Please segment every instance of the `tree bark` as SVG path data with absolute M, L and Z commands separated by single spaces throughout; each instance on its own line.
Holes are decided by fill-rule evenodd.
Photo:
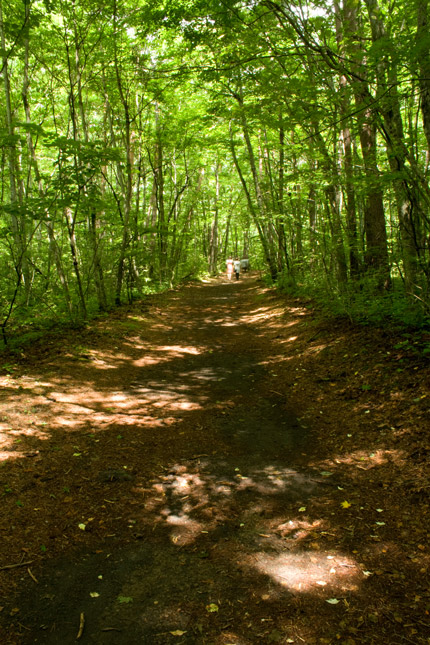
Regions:
M 10 140 L 8 158 L 10 202 L 12 206 L 11 213 L 11 220 L 12 232 L 16 249 L 16 271 L 22 275 L 18 286 L 23 282 L 26 295 L 26 302 L 29 303 L 31 284 L 30 275 L 27 258 L 27 249 L 25 219 L 13 211 L 15 207 L 19 212 L 20 202 L 20 197 L 18 189 L 18 182 L 19 184 L 17 153 L 14 124 L 13 123 L 8 60 L 6 49 L 6 41 L 3 18 L 3 2 L 0 0 L 0 43 L 2 50 L 2 65 L 7 129 Z
M 126 252 L 130 241 L 130 220 L 132 196 L 133 184 L 133 155 L 130 108 L 127 94 L 124 89 L 122 80 L 119 60 L 118 55 L 118 41 L 117 23 L 118 19 L 117 10 L 117 1 L 114 0 L 113 20 L 114 24 L 114 65 L 118 91 L 123 110 L 123 139 L 125 150 L 126 162 L 125 185 L 123 189 L 123 222 L 122 239 L 119 253 L 115 295 L 115 303 L 120 306 L 121 302 L 122 289 L 124 277 Z
M 363 54 L 359 51 L 357 4 L 355 0 L 344 0 L 343 4 L 344 26 L 344 31 L 347 53 L 356 66 L 360 65 L 360 74 L 351 74 L 349 78 L 354 96 L 359 124 L 359 136 L 367 183 L 366 202 L 364 216 L 364 226 L 366 238 L 366 246 L 365 261 L 366 267 L 377 274 L 378 288 L 388 288 L 390 284 L 390 272 L 388 256 L 388 248 L 383 197 L 377 161 L 377 134 L 375 113 L 372 108 L 373 100 L 367 83 L 365 79 L 366 66 Z
M 50 215 L 50 210 L 48 206 L 45 210 L 45 225 L 48 235 L 50 252 L 54 260 L 58 276 L 62 289 L 67 311 L 70 319 L 73 320 L 73 305 L 70 293 L 67 279 L 62 262 L 61 253 L 55 237 L 54 228 Z M 30 183 L 32 182 L 31 175 L 31 165 L 33 169 L 39 195 L 42 199 L 46 199 L 37 156 L 30 128 L 27 132 L 27 143 L 30 159 Z M 22 97 L 26 121 L 27 125 L 31 123 L 31 111 L 28 98 L 29 82 L 29 40 L 27 37 L 24 42 L 24 71 Z M 28 20 L 30 9 L 30 4 L 26 5 L 27 20 Z
M 269 269 L 272 279 L 275 280 L 278 272 L 275 260 L 271 255 L 269 245 L 264 233 L 259 217 L 257 213 L 248 187 L 238 160 L 235 148 L 231 123 L 230 124 L 230 147 L 232 154 L 234 164 L 244 191 L 250 214 L 256 226 L 262 246 L 266 263 Z M 254 171 L 255 169 L 255 162 L 254 164 Z
M 398 85 L 396 63 L 381 51 L 376 68 L 379 100 L 378 108 L 382 116 L 384 126 L 383 130 L 385 137 L 390 168 L 392 172 L 402 176 L 394 181 L 394 185 L 403 255 L 404 272 L 407 291 L 413 294 L 417 273 L 417 266 L 419 259 L 419 229 L 421 225 L 420 219 L 420 202 L 417 190 L 419 179 L 407 178 L 410 174 L 406 168 L 407 159 L 412 155 L 407 151 L 404 136 L 404 131 L 399 99 L 397 89 Z M 377 43 L 387 37 L 377 0 L 365 0 L 370 22 L 373 42 Z
M 360 260 L 358 252 L 357 225 L 357 219 L 354 181 L 352 139 L 348 116 L 350 99 L 350 91 L 346 74 L 341 71 L 339 75 L 340 95 L 340 112 L 342 127 L 341 135 L 342 139 L 343 151 L 342 160 L 345 178 L 346 212 L 346 225 L 348 249 L 350 274 L 352 278 L 357 277 L 360 270 Z M 336 30 L 337 41 L 341 55 L 343 52 L 343 27 L 339 2 L 335 0 Z
M 221 164 L 218 160 L 215 167 L 215 185 L 214 215 L 210 232 L 209 249 L 209 270 L 212 275 L 215 275 L 217 271 L 218 249 L 218 230 L 219 208 L 220 186 L 220 181 L 219 176 L 221 168 Z
M 421 110 L 423 122 L 423 126 L 428 148 L 430 151 L 430 53 L 428 45 L 428 38 L 430 26 L 430 17 L 429 0 L 417 0 L 417 26 L 416 41 L 419 48 L 418 62 L 420 73 L 419 79 L 420 93 Z M 425 42 L 425 47 L 420 44 Z

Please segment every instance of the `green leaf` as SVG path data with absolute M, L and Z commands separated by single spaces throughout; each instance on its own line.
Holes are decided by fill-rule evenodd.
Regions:
M 121 604 L 129 604 L 133 602 L 133 598 L 132 597 L 118 596 L 118 602 Z
M 206 610 L 211 613 L 214 613 L 219 611 L 219 606 L 214 603 L 210 603 L 210 604 L 206 606 Z
M 37 135 L 41 135 L 45 134 L 43 127 L 36 123 L 18 122 L 17 121 L 16 126 L 26 131 L 27 132 Z

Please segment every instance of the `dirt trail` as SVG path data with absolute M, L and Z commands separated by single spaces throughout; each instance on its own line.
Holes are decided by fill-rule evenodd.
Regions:
M 326 359 L 324 372 L 311 374 L 301 361 L 323 330 L 309 330 L 309 313 L 301 306 L 287 306 L 247 275 L 238 283 L 218 280 L 173 291 L 92 325 L 79 339 L 73 335 L 30 353 L 12 378 L 5 379 L 2 417 L 6 459 L 0 474 L 6 510 L 2 528 L 4 566 L 29 560 L 29 565 L 1 571 L 3 643 L 88 643 L 106 645 L 192 643 L 217 645 L 267 643 L 427 643 L 429 584 L 423 532 L 417 537 L 414 553 L 389 552 L 388 538 L 381 534 L 392 499 L 384 499 L 388 470 L 377 482 L 362 459 L 363 469 L 350 471 L 334 454 L 345 418 L 334 400 L 323 409 L 329 388 L 344 368 Z M 379 560 L 391 562 L 393 591 L 388 592 Z M 351 402 L 344 401 L 350 412 L 349 429 L 359 430 Z M 336 440 L 327 429 L 323 444 L 324 424 L 338 423 Z M 355 498 L 368 486 L 369 501 Z M 381 458 L 381 469 L 395 467 Z M 419 590 L 413 576 L 420 575 Z

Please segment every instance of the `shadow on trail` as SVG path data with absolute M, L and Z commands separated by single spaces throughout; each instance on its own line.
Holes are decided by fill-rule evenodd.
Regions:
M 315 545 L 315 535 L 330 535 L 330 518 L 312 519 L 306 507 L 311 500 L 326 493 L 322 477 L 306 470 L 307 431 L 276 392 L 268 390 L 264 380 L 271 365 L 264 341 L 266 326 L 275 315 L 270 307 L 258 301 L 254 281 L 192 287 L 170 298 L 168 307 L 153 323 L 158 332 L 156 343 L 131 332 L 126 339 L 116 339 L 108 352 L 95 354 L 91 363 L 79 366 L 66 377 L 45 381 L 41 414 L 45 404 L 57 417 L 57 426 L 45 431 L 48 436 L 91 430 L 91 450 L 102 450 L 109 433 L 122 433 L 125 444 L 118 443 L 117 469 L 130 460 L 133 478 L 102 482 L 97 479 L 97 460 L 89 455 L 75 470 L 90 498 L 89 511 L 97 516 L 96 499 L 128 529 L 128 539 L 94 530 L 96 537 L 71 557 L 44 562 L 37 586 L 14 601 L 21 607 L 22 643 L 75 644 L 81 622 L 79 642 L 106 645 L 189 643 L 234 644 L 306 642 L 314 635 L 316 607 L 320 624 L 333 622 L 336 610 L 325 602 L 336 593 L 342 597 L 359 589 L 363 576 L 358 564 L 348 555 Z M 139 451 L 155 450 L 152 472 L 139 470 Z M 178 439 L 184 433 L 181 456 L 175 455 Z M 162 442 L 175 435 L 173 450 Z M 86 401 L 82 401 L 82 386 L 86 386 Z M 194 437 L 187 445 L 187 432 Z

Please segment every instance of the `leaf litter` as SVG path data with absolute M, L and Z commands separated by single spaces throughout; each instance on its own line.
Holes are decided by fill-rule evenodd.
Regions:
M 54 637 L 66 643 L 90 634 L 101 644 L 112 633 L 117 644 L 128 643 L 133 630 L 129 610 L 140 612 L 142 634 L 156 643 L 240 642 L 372 643 L 393 642 L 427 643 L 430 623 L 429 538 L 430 372 L 427 356 L 419 352 L 419 333 L 412 353 L 402 343 L 401 330 L 356 327 L 344 320 L 327 323 L 307 303 L 282 297 L 251 278 L 237 286 L 218 280 L 203 288 L 196 284 L 116 311 L 112 316 L 79 332 L 79 346 L 88 347 L 88 361 L 73 361 L 74 333 L 26 349 L 24 358 L 5 357 L 0 413 L 3 458 L 0 475 L 3 504 L 0 526 L 2 541 L 0 588 L 5 599 L 0 616 L 2 642 L 12 645 L 36 642 L 56 625 Z M 296 435 L 293 442 L 275 448 L 275 433 L 269 427 L 272 413 Z M 122 323 L 144 312 L 140 330 L 127 331 Z M 78 574 L 85 587 L 71 596 L 69 580 Z M 136 571 L 146 573 L 146 584 L 135 579 Z M 223 327 L 222 318 L 236 321 L 236 327 Z M 42 612 L 49 630 L 40 632 Z M 94 574 L 99 578 L 100 590 L 93 591 Z M 289 420 L 293 410 L 298 427 Z

